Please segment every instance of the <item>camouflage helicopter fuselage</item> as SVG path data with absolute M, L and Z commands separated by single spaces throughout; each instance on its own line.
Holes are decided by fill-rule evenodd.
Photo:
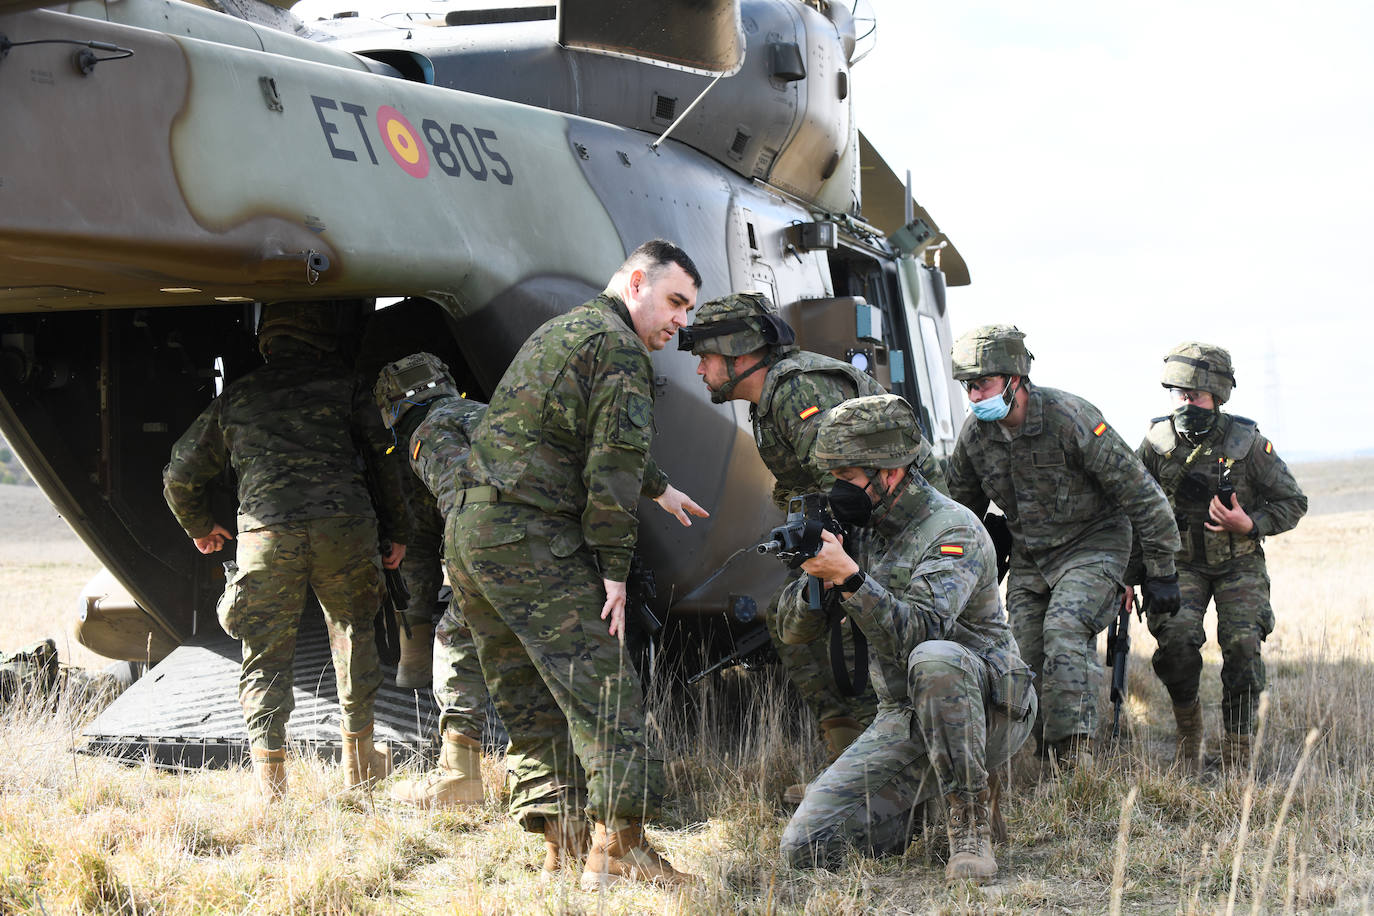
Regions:
M 798 0 L 749 0 L 736 19 L 743 53 L 718 84 L 699 72 L 567 47 L 548 16 L 403 25 L 338 20 L 286 32 L 177 2 L 81 0 L 58 10 L 0 1 L 0 98 L 6 118 L 0 161 L 0 426 L 51 499 L 147 614 L 146 630 L 169 646 L 213 625 L 220 565 L 194 553 L 162 504 L 157 477 L 172 442 L 217 391 L 217 379 L 234 378 L 257 364 L 250 332 L 254 302 L 327 300 L 359 328 L 367 365 L 425 348 L 442 354 L 472 397 L 488 395 L 523 340 L 542 321 L 595 295 L 628 251 L 649 237 L 672 238 L 692 255 L 703 273 L 702 300 L 747 287 L 766 290 L 797 325 L 802 345 L 843 357 L 865 356 L 890 386 L 919 405 L 928 437 L 947 450 L 958 403 L 949 386 L 943 274 L 931 255 L 940 248 L 951 282 L 967 282 L 960 259 L 922 210 L 896 248 L 883 234 L 902 226 L 905 191 L 860 136 L 850 116 L 846 22 Z M 777 521 L 743 404 L 712 405 L 685 354 L 655 354 L 658 395 L 654 454 L 676 484 L 714 511 L 712 522 L 684 530 L 656 511 L 643 517 L 640 549 L 657 578 L 659 615 L 721 612 L 743 595 L 765 600 L 784 572 L 767 558 L 726 559 Z M 374 299 L 406 299 L 373 315 Z

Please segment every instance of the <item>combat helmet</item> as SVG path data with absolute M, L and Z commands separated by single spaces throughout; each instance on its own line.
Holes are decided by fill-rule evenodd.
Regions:
M 1219 404 L 1227 401 L 1236 384 L 1229 352 L 1221 347 L 1199 342 L 1185 342 L 1171 349 L 1164 359 L 1161 383 L 1165 388 L 1180 388 L 1210 392 Z
M 905 468 L 918 460 L 921 446 L 921 435 L 914 410 L 904 398 L 889 393 L 849 399 L 832 408 L 822 416 L 813 449 L 813 460 L 824 470 L 852 467 L 871 468 Z
M 697 355 L 714 353 L 729 357 L 745 355 L 766 347 L 787 351 L 796 350 L 794 330 L 780 316 L 776 308 L 766 295 L 760 292 L 740 292 L 711 300 L 701 306 L 692 325 L 679 331 L 678 349 Z
M 334 353 L 339 348 L 337 317 L 329 306 L 321 303 L 301 302 L 285 302 L 263 305 L 258 331 L 258 348 L 264 358 L 268 356 L 270 340 L 280 336 L 286 336 L 303 342 L 323 352 Z
M 419 352 L 387 364 L 380 371 L 373 390 L 374 399 L 381 413 L 383 423 L 389 429 L 395 428 L 412 407 L 420 406 L 440 396 L 460 396 L 457 385 L 442 360 L 427 352 Z
M 1024 344 L 1024 333 L 1012 325 L 994 324 L 979 327 L 965 333 L 956 340 L 951 350 L 953 378 L 964 381 L 991 375 L 1007 375 L 1028 376 L 1033 357 Z

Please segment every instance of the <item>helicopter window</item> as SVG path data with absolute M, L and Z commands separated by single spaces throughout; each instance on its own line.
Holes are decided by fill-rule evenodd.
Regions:
M 222 356 L 215 356 L 213 364 L 213 379 L 216 398 L 223 393 L 225 368 L 224 361 Z
M 752 250 L 758 250 L 755 227 L 753 223 L 751 222 L 746 224 L 747 228 L 747 233 L 749 245 Z
M 954 433 L 950 397 L 946 377 L 942 369 L 944 363 L 935 319 L 929 315 L 921 314 L 919 318 L 922 344 L 931 382 L 931 392 L 939 427 L 938 433 L 941 438 L 951 438 Z

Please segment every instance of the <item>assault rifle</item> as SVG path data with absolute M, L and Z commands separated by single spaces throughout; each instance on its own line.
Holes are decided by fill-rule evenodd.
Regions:
M 1128 587 L 1123 592 L 1117 614 L 1107 626 L 1107 664 L 1112 670 L 1110 697 L 1114 710 L 1111 736 L 1113 740 L 1119 738 L 1121 709 L 1126 696 L 1127 678 L 1127 666 L 1130 648 L 1130 637 L 1129 633 L 1132 611 L 1136 607 L 1134 588 Z
M 755 546 L 759 553 L 774 553 L 791 569 L 797 569 L 807 560 L 816 556 L 823 544 L 822 532 L 827 530 L 847 541 L 845 527 L 833 516 L 826 493 L 815 492 L 791 498 L 784 524 L 772 529 L 769 540 Z M 867 685 L 868 673 L 867 640 L 859 627 L 851 619 L 850 624 L 855 654 L 852 679 L 843 646 L 842 619 L 837 600 L 822 601 L 822 582 L 818 577 L 808 575 L 806 584 L 809 607 L 814 611 L 826 610 L 830 625 L 830 652 L 832 668 L 840 693 L 845 696 L 858 696 Z M 826 598 L 838 599 L 838 590 Z

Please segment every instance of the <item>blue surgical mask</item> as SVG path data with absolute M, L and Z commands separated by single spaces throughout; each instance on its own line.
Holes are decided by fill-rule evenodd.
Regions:
M 1015 389 L 1009 391 L 1005 390 L 997 395 L 986 398 L 980 401 L 971 403 L 972 412 L 978 420 L 986 422 L 994 422 L 1005 418 L 1009 412 Z

